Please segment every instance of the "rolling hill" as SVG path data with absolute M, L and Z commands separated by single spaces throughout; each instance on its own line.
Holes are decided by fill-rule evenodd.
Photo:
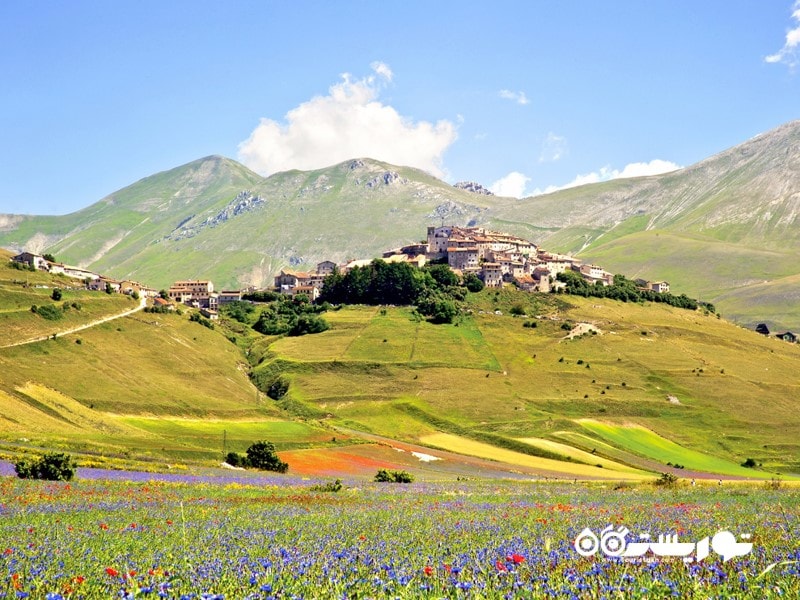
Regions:
M 669 280 L 675 290 L 716 303 L 725 317 L 748 326 L 764 321 L 772 328 L 800 328 L 800 313 L 794 301 L 799 295 L 798 210 L 800 203 L 800 120 L 784 125 L 694 165 L 660 176 L 608 181 L 520 200 L 477 194 L 447 184 L 417 170 L 359 158 L 312 172 L 289 171 L 263 178 L 231 160 L 214 155 L 144 179 L 76 213 L 60 217 L 0 215 L 0 244 L 8 248 L 52 252 L 61 259 L 119 277 L 137 278 L 159 288 L 179 278 L 211 278 L 219 286 L 266 285 L 282 266 L 308 266 L 322 259 L 342 260 L 374 256 L 386 249 L 423 238 L 426 226 L 440 223 L 479 224 L 521 235 L 554 250 L 570 252 L 627 276 Z
M 212 465 L 226 449 L 240 452 L 257 439 L 270 439 L 299 474 L 371 476 L 377 468 L 411 468 L 425 478 L 533 476 L 623 480 L 646 478 L 668 470 L 685 477 L 783 477 L 800 472 L 800 419 L 797 411 L 799 347 L 760 335 L 704 313 L 659 305 L 487 289 L 466 299 L 466 311 L 454 325 L 432 325 L 405 307 L 346 307 L 324 313 L 332 328 L 322 333 L 298 337 L 262 336 L 238 321 L 223 319 L 212 329 L 191 321 L 188 314 L 137 313 L 69 335 L 0 349 L 0 456 L 54 447 L 79 453 L 83 464 L 124 464 L 128 461 Z M 25 332 L 43 319 L 23 306 L 46 293 L 45 288 L 26 287 L 7 262 L 0 266 L 0 314 L 13 313 Z M 276 402 L 254 387 L 256 381 L 264 392 L 277 376 L 288 382 L 288 393 Z M 83 307 L 118 296 L 97 292 L 76 292 Z M 49 289 L 65 282 L 46 274 L 33 274 Z M 739 466 L 747 457 L 756 460 L 759 470 Z M 511 307 L 521 308 L 529 317 L 510 317 Z M 73 318 L 91 320 L 81 309 Z M 259 308 L 248 317 L 255 322 Z

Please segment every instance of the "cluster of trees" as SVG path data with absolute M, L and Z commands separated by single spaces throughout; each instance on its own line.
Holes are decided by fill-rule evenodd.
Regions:
M 414 480 L 414 476 L 406 471 L 389 471 L 385 469 L 381 469 L 375 474 L 374 481 L 377 482 L 404 483 L 412 483 Z
M 437 323 L 450 323 L 460 311 L 459 302 L 465 298 L 467 291 L 480 291 L 484 285 L 475 275 L 469 275 L 462 280 L 445 264 L 429 265 L 422 269 L 417 269 L 406 263 L 389 263 L 376 258 L 368 266 L 352 268 L 346 275 L 336 271 L 325 278 L 321 299 L 334 304 L 360 304 L 377 305 L 386 304 L 415 306 L 419 312 Z
M 698 301 L 688 297 L 684 294 L 678 295 L 667 293 L 661 293 L 650 290 L 642 290 L 631 280 L 622 275 L 614 275 L 614 285 L 605 286 L 600 283 L 593 284 L 588 282 L 578 273 L 570 271 L 558 274 L 557 279 L 565 283 L 565 293 L 587 297 L 595 297 L 608 298 L 626 302 L 636 302 L 645 301 L 658 302 L 685 309 L 696 310 L 699 305 Z M 713 304 L 703 303 L 704 308 L 710 312 L 714 312 Z
M 14 468 L 18 477 L 24 479 L 38 479 L 54 481 L 68 481 L 73 479 L 76 469 L 76 464 L 70 455 L 63 453 L 49 453 L 36 460 L 26 459 L 22 459 L 15 463 Z
M 298 294 L 293 298 L 283 296 L 264 307 L 253 327 L 257 331 L 266 335 L 274 335 L 287 334 L 291 336 L 297 336 L 322 332 L 328 329 L 330 325 L 319 315 L 328 309 L 329 305 L 325 303 L 317 305 L 311 303 L 306 295 Z
M 273 471 L 284 473 L 288 471 L 288 464 L 280 460 L 275 451 L 274 445 L 270 442 L 264 441 L 260 441 L 251 445 L 246 451 L 246 455 L 241 455 L 234 452 L 229 452 L 225 458 L 225 462 L 230 465 L 236 467 L 254 468 L 255 469 Z

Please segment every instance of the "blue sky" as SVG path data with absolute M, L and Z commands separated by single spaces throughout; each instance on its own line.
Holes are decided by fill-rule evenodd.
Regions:
M 117 2 L 76 0 L 71 2 L 3 2 L 0 12 L 0 213 L 60 214 L 80 209 L 143 177 L 215 153 L 238 159 L 263 174 L 291 168 L 317 168 L 359 155 L 422 167 L 450 182 L 469 179 L 512 195 L 528 195 L 578 182 L 649 173 L 686 166 L 800 116 L 800 0 L 619 0 L 487 2 L 344 1 L 336 2 L 155 1 Z

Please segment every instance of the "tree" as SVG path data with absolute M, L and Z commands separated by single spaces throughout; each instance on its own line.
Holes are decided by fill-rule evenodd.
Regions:
M 29 479 L 40 479 L 54 481 L 67 481 L 72 480 L 75 474 L 76 464 L 70 455 L 63 453 L 49 453 L 35 461 L 23 459 L 14 464 L 18 478 Z
M 463 282 L 468 291 L 475 293 L 482 291 L 484 289 L 485 285 L 483 281 L 473 273 L 468 273 L 464 275 Z
M 159 294 L 159 297 L 165 300 L 169 300 L 169 295 L 167 290 L 165 289 L 161 289 L 158 294 Z
M 105 291 L 107 294 L 111 294 L 113 291 L 113 287 L 110 282 L 106 282 L 105 287 Z
M 280 460 L 275 451 L 274 444 L 264 441 L 260 441 L 251 445 L 246 452 L 248 465 L 257 469 L 273 471 L 284 473 L 288 470 L 288 464 Z
M 58 288 L 53 289 L 53 290 L 51 294 L 51 298 L 55 301 L 60 301 L 62 298 L 62 291 Z
M 56 263 L 56 259 L 54 255 L 50 253 L 46 253 L 42 255 L 42 258 L 52 263 Z

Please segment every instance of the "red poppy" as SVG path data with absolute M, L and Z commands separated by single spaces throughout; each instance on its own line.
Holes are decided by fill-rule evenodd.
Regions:
M 509 562 L 513 562 L 515 564 L 520 564 L 524 562 L 525 561 L 525 557 L 521 555 L 515 553 L 508 556 L 507 559 Z
M 118 576 L 119 572 L 115 569 L 111 567 L 107 567 L 105 571 L 109 576 L 114 577 Z
M 426 566 L 423 568 L 423 572 L 426 576 L 430 576 L 432 575 L 434 570 L 433 569 L 431 566 Z
M 506 566 L 505 565 L 502 561 L 498 560 L 496 562 L 496 569 L 500 572 L 506 572 L 507 570 Z

